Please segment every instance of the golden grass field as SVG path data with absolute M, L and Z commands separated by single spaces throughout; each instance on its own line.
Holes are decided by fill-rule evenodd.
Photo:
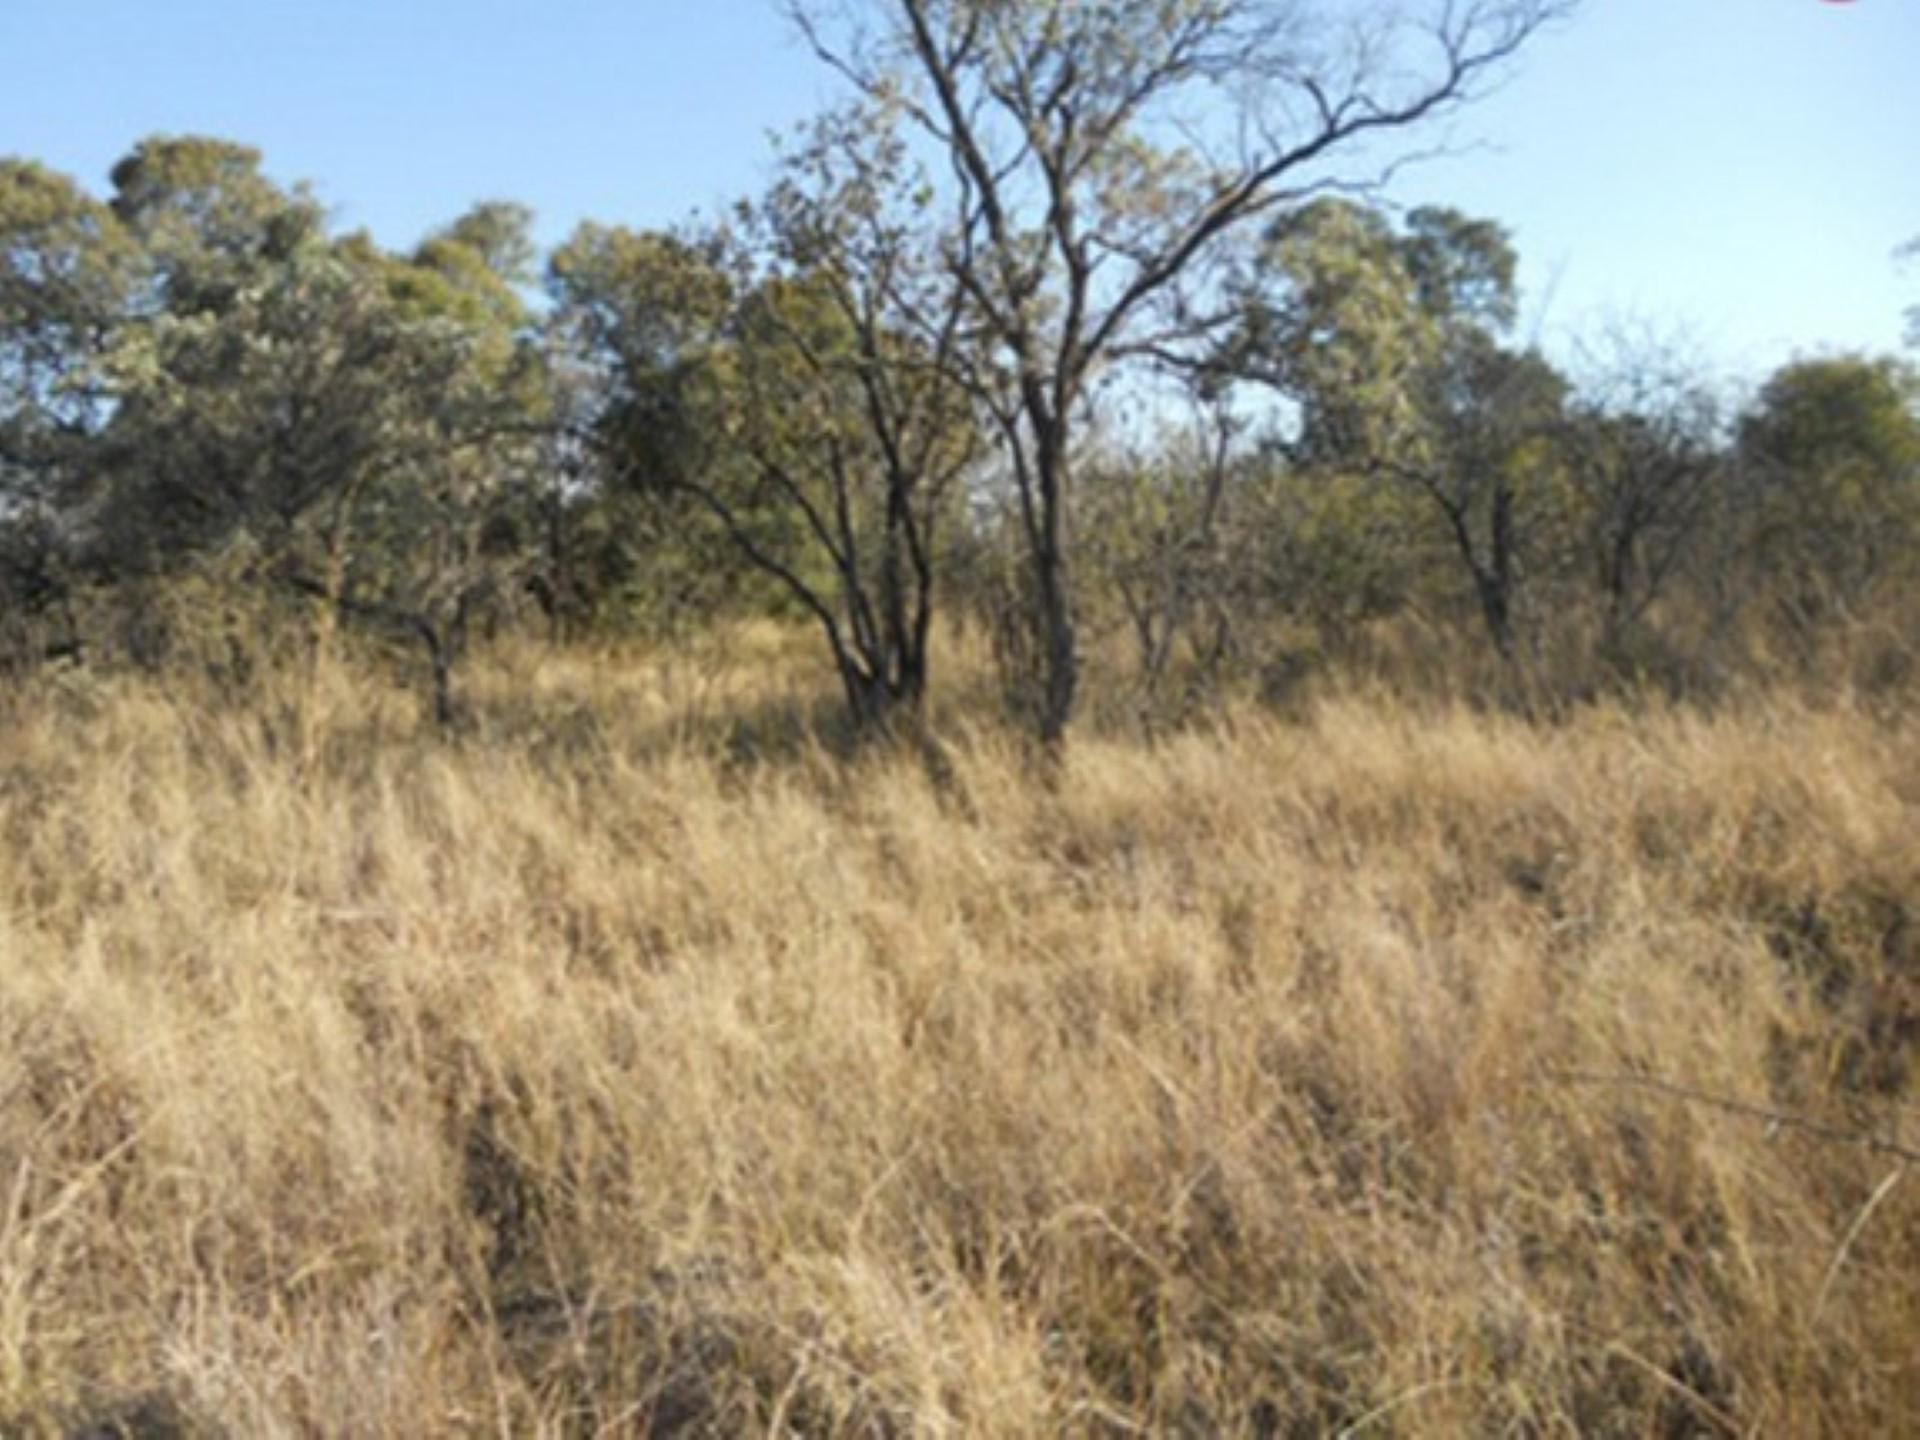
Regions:
M 950 724 L 937 765 L 913 746 L 847 761 L 781 721 L 813 693 L 770 643 L 725 663 L 520 652 L 475 670 L 471 733 L 442 742 L 387 680 L 342 670 L 317 696 L 274 681 L 240 702 L 193 683 L 69 672 L 17 683 L 0 702 L 0 1434 L 357 1436 L 1894 1435 L 1920 1433 L 1920 861 L 1920 722 L 1758 696 L 1713 712 L 1592 707 L 1554 724 L 1332 690 L 1285 719 L 1245 708 L 1155 743 L 1090 733 L 1048 774 L 991 724 Z

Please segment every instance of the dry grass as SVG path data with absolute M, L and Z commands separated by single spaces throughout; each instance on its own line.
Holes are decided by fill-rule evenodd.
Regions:
M 477 681 L 478 732 L 451 745 L 421 733 L 404 696 L 343 681 L 321 712 L 323 748 L 303 766 L 282 697 L 227 704 L 151 681 L 52 677 L 0 707 L 0 1431 L 10 1434 L 366 1435 L 1909 1434 L 1920 1430 L 1920 1193 L 1900 1157 L 1603 1077 L 1643 1076 L 1920 1146 L 1914 1058 L 1920 1024 L 1920 727 L 1784 703 L 1715 716 L 1594 710 L 1557 727 L 1357 698 L 1323 700 L 1295 725 L 1244 713 L 1157 746 L 1089 739 L 1049 787 L 993 729 L 960 727 L 938 768 L 905 753 L 842 764 L 781 719 L 809 695 L 764 653 L 731 667 L 523 657 Z M 745 737 L 784 736 L 779 758 L 748 759 L 728 717 L 757 716 Z

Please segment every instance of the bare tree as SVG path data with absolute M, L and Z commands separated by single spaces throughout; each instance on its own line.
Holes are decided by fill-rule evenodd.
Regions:
M 946 157 L 951 218 L 940 243 L 949 272 L 979 313 L 978 332 L 963 353 L 966 381 L 990 413 L 1011 469 L 1033 586 L 1031 617 L 1042 671 L 1037 728 L 1049 745 L 1061 742 L 1073 712 L 1079 672 L 1068 526 L 1075 440 L 1102 371 L 1128 358 L 1191 359 L 1228 318 L 1216 274 L 1229 240 L 1254 222 L 1321 192 L 1383 178 L 1383 144 L 1429 124 L 1473 97 L 1487 77 L 1576 0 L 1436 0 L 1418 7 L 1247 0 L 787 0 L 814 49 L 871 100 L 896 110 Z
M 1145 449 L 1127 447 L 1110 457 L 1095 455 L 1082 461 L 1082 472 L 1090 488 L 1082 515 L 1088 534 L 1081 553 L 1088 579 L 1111 590 L 1133 639 L 1138 659 L 1141 717 L 1149 725 L 1156 720 L 1167 678 L 1184 645 L 1192 662 L 1193 695 L 1205 690 L 1234 651 L 1232 617 L 1237 568 L 1230 550 L 1232 500 L 1253 459 L 1238 442 L 1247 426 L 1226 389 L 1202 382 L 1186 396 L 1189 414 L 1169 422 Z
M 1564 428 L 1562 448 L 1583 513 L 1587 558 L 1603 604 L 1601 652 L 1613 658 L 1684 566 L 1698 540 L 1724 467 L 1725 422 L 1717 396 L 1700 378 L 1704 365 L 1681 344 L 1616 323 L 1609 329 Z

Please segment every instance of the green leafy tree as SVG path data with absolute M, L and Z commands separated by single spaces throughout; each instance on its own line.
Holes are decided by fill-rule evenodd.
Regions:
M 332 239 L 304 194 L 281 191 L 259 175 L 257 153 L 218 141 L 148 142 L 116 169 L 117 207 L 130 231 L 148 244 L 156 280 L 104 364 L 112 386 L 112 422 L 101 439 L 112 491 L 95 524 L 96 545 L 123 569 L 165 574 L 185 566 L 310 596 L 322 655 L 340 617 L 372 623 L 419 641 L 430 663 L 434 709 L 444 721 L 453 718 L 452 669 L 478 608 L 509 593 L 531 535 L 524 513 L 548 397 L 522 292 L 532 253 L 526 213 L 514 206 L 482 205 L 403 257 L 386 253 L 362 234 Z
M 149 307 L 178 316 L 225 310 L 323 226 L 320 206 L 306 192 L 285 190 L 263 174 L 259 150 L 215 138 L 155 136 L 140 143 L 111 170 L 113 212 L 139 240 L 149 260 L 155 289 Z
M 342 555 L 353 506 L 385 464 L 409 396 L 391 382 L 406 340 L 377 272 L 315 235 L 217 311 L 163 312 L 125 334 L 111 361 L 116 400 L 114 422 L 106 438 L 115 480 L 115 502 L 102 517 L 110 547 L 125 567 L 162 568 L 175 559 L 240 541 L 279 550 L 312 531 L 330 556 Z
M 531 214 L 521 207 L 489 202 L 424 241 L 408 259 L 382 258 L 378 269 L 399 343 L 384 376 L 402 398 L 383 438 L 380 469 L 345 517 L 345 552 L 333 551 L 323 590 L 342 613 L 385 625 L 420 643 L 429 666 L 434 713 L 443 726 L 457 718 L 452 676 L 478 618 L 510 609 L 537 567 L 544 482 L 554 410 L 552 375 L 521 289 L 532 279 Z
M 1266 250 L 1243 288 L 1243 328 L 1211 363 L 1280 391 L 1297 410 L 1288 452 L 1308 470 L 1351 471 L 1383 477 L 1422 496 L 1468 580 L 1489 640 L 1503 660 L 1514 660 L 1518 615 L 1533 539 L 1558 503 L 1559 477 L 1551 444 L 1566 395 L 1565 381 L 1536 353 L 1502 343 L 1516 313 L 1514 254 L 1500 227 L 1443 209 L 1415 210 L 1400 234 L 1377 212 L 1349 201 L 1325 199 L 1287 217 L 1271 230 Z
M 805 135 L 765 200 L 741 207 L 734 226 L 703 243 L 590 236 L 555 259 L 556 269 L 571 277 L 617 268 L 623 283 L 595 286 L 581 298 L 578 325 L 603 336 L 615 381 L 607 431 L 638 482 L 682 499 L 821 630 L 856 725 L 871 732 L 920 707 L 927 691 L 941 529 L 979 447 L 972 397 L 954 378 L 967 304 L 916 242 L 920 199 L 903 146 L 869 114 L 853 110 L 825 117 Z
M 25 485 L 30 473 L 48 474 L 60 469 L 64 458 L 96 433 L 103 419 L 100 361 L 125 317 L 140 270 L 140 250 L 109 209 L 66 178 L 27 161 L 0 160 L 0 427 L 0 464 L 17 487 Z
M 1796 627 L 1856 614 L 1888 580 L 1913 575 L 1920 544 L 1920 376 L 1898 360 L 1846 356 L 1791 362 L 1768 379 L 1738 428 L 1737 453 L 1752 530 L 1749 552 L 1758 583 L 1772 586 L 1782 613 Z
M 734 280 L 713 244 L 683 236 L 584 223 L 549 257 L 548 347 L 557 381 L 556 453 L 546 511 L 547 600 L 555 616 L 673 628 L 686 618 L 710 619 L 730 606 L 764 601 L 743 579 L 743 561 L 733 544 L 702 529 L 697 504 L 676 480 L 713 463 L 717 438 L 699 419 L 700 398 L 723 352 L 720 335 L 734 296 Z
M 0 158 L 0 625 L 19 652 L 33 617 L 68 600 L 69 537 L 62 516 L 84 496 L 101 430 L 110 416 L 109 394 L 100 368 L 124 321 L 142 268 L 139 248 L 110 211 L 67 178 L 29 161 Z
M 1601 604 L 1600 645 L 1603 657 L 1626 659 L 1632 634 L 1700 556 L 1704 530 L 1725 490 L 1726 466 L 1723 406 L 1701 377 L 1703 365 L 1674 345 L 1616 327 L 1606 350 L 1583 380 L 1578 401 L 1570 406 L 1557 443 L 1574 496 L 1582 558 Z

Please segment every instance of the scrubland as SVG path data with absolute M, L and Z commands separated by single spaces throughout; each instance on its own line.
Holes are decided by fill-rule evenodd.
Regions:
M 1284 715 L 1245 706 L 1154 741 L 1087 732 L 1052 770 L 987 721 L 945 716 L 939 740 L 847 757 L 807 731 L 811 682 L 768 640 L 725 663 L 587 653 L 511 654 L 475 670 L 467 731 L 444 740 L 378 675 L 343 669 L 315 693 L 285 676 L 225 697 L 205 683 L 71 671 L 24 680 L 0 699 L 0 1433 L 28 1435 L 1854 1435 L 1920 1433 L 1920 936 L 1920 727 L 1900 713 L 1761 693 L 1711 710 L 1598 704 L 1547 721 L 1332 686 Z

